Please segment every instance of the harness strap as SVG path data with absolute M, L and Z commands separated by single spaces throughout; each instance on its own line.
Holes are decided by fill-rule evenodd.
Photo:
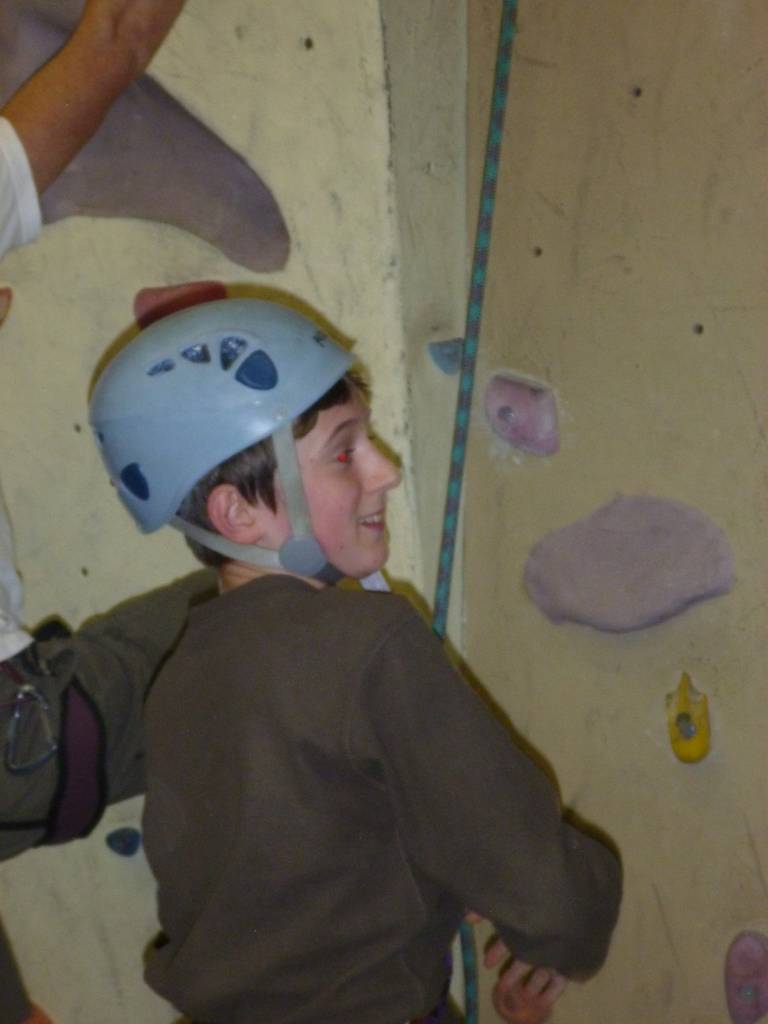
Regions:
M 36 845 L 49 845 L 61 843 L 88 835 L 100 820 L 107 802 L 106 751 L 106 731 L 102 716 L 94 701 L 86 692 L 77 677 L 73 677 L 62 698 L 60 736 L 57 754 L 59 769 L 59 781 L 49 809 L 45 833 Z

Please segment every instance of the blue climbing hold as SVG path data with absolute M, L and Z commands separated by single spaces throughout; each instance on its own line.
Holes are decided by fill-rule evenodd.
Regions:
M 106 837 L 106 842 L 109 848 L 115 853 L 124 857 L 129 857 L 135 855 L 141 847 L 142 840 L 140 831 L 132 827 L 123 827 L 110 832 Z
M 461 366 L 463 339 L 455 338 L 450 340 L 430 342 L 428 346 L 429 353 L 436 366 L 444 373 L 448 375 L 454 375 L 458 373 Z

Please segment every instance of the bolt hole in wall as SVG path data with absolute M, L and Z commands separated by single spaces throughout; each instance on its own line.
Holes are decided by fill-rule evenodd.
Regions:
M 704 328 L 703 324 L 699 323 L 695 323 L 692 328 L 694 334 L 700 335 L 704 333 Z
M 304 48 L 307 50 L 310 50 L 314 48 L 314 40 L 310 37 L 306 37 L 303 41 Z

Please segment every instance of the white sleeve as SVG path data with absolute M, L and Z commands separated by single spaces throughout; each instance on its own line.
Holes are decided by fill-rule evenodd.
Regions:
M 0 117 L 0 258 L 12 247 L 34 240 L 40 232 L 41 218 L 38 197 L 25 151 L 12 125 L 4 118 Z M 0 660 L 10 657 L 32 641 L 21 627 L 19 621 L 22 596 L 21 584 L 14 566 L 12 537 L 2 494 L 0 490 Z
M 12 125 L 7 119 L 0 117 L 0 259 L 11 248 L 36 240 L 41 230 L 41 211 L 32 173 L 26 153 Z
M 0 490 L 0 661 L 9 658 L 30 644 L 31 638 L 20 625 L 22 594 L 22 587 L 14 565 L 14 555 L 13 540 L 1 489 Z

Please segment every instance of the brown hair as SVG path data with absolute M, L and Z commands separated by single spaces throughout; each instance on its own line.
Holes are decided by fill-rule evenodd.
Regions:
M 184 521 L 212 532 L 217 532 L 208 516 L 207 501 L 212 489 L 221 484 L 231 484 L 250 503 L 263 502 L 274 512 L 277 508 L 275 485 L 276 461 L 272 439 L 268 437 L 238 452 L 215 467 L 198 480 L 179 507 L 177 514 Z M 295 439 L 303 438 L 315 427 L 320 411 L 346 403 L 358 391 L 368 401 L 370 389 L 361 374 L 353 370 L 348 372 L 311 406 L 293 421 L 293 435 Z M 196 557 L 206 565 L 217 567 L 228 561 L 227 557 L 186 536 L 186 542 Z

